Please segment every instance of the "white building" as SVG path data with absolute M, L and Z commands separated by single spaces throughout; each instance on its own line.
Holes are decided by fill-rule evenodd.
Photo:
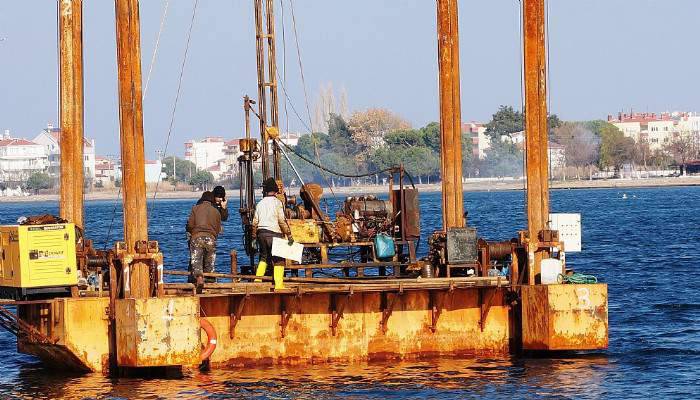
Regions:
M 48 171 L 51 175 L 58 176 L 60 172 L 60 128 L 55 128 L 52 124 L 48 124 L 46 128 L 41 131 L 34 139 L 33 141 L 44 146 L 48 159 L 49 166 Z M 96 174 L 95 165 L 95 141 L 84 138 L 83 157 L 84 172 L 86 178 L 94 179 Z
M 301 138 L 302 134 L 301 133 L 291 132 L 285 132 L 287 133 L 280 134 L 280 141 L 291 147 L 297 146 L 300 138 Z
M 473 122 L 463 123 L 462 128 L 462 133 L 470 136 L 472 140 L 472 148 L 474 156 L 480 159 L 485 159 L 485 152 L 490 146 L 490 137 L 486 133 L 486 128 L 484 124 L 472 121 Z
M 162 170 L 164 166 L 160 160 L 145 160 L 145 183 L 157 183 L 165 179 L 166 175 Z
M 626 137 L 630 137 L 636 142 L 647 142 L 651 151 L 662 150 L 672 142 L 673 138 L 680 134 L 700 137 L 700 117 L 697 113 L 681 112 L 676 112 L 670 113 L 666 112 L 661 114 L 653 113 L 619 113 L 616 119 L 610 114 L 607 121 L 617 127 Z
M 12 138 L 7 129 L 0 139 L 0 182 L 22 182 L 29 178 L 33 173 L 42 172 L 46 172 L 48 165 L 47 156 L 43 145 L 21 138 Z
M 226 158 L 225 149 L 226 151 L 226 141 L 221 137 L 207 137 L 201 140 L 190 140 L 185 143 L 185 160 L 190 161 L 195 164 L 196 168 L 199 170 L 207 170 L 211 167 L 218 165 L 219 161 Z
M 95 156 L 95 184 L 99 184 L 103 186 L 109 186 L 114 185 L 117 180 L 121 178 L 120 171 L 118 162 L 107 157 L 99 156 Z

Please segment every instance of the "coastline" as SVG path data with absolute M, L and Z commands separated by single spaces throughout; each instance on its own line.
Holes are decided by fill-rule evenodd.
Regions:
M 628 189 L 639 188 L 685 186 L 700 186 L 700 176 L 689 176 L 685 177 L 675 177 L 631 179 L 582 180 L 556 181 L 550 182 L 550 189 L 585 189 L 624 188 Z M 468 192 L 524 190 L 524 180 L 502 179 L 504 180 L 494 179 L 492 180 L 474 180 L 463 184 L 463 191 Z M 388 186 L 380 185 L 362 185 L 364 186 L 336 187 L 332 191 L 337 195 L 377 194 L 386 192 Z M 38 194 L 40 195 L 0 197 L 0 203 L 19 202 L 47 202 L 58 201 L 59 194 Z M 156 198 L 161 200 L 172 199 L 197 199 L 201 196 L 201 191 L 158 191 Z M 105 190 L 85 193 L 85 201 L 101 201 L 117 199 L 120 195 L 117 190 Z M 441 192 L 441 184 L 417 184 L 416 187 L 422 192 Z M 238 198 L 238 189 L 229 189 L 229 198 Z M 291 194 L 298 194 L 298 188 L 291 188 Z M 153 192 L 148 192 L 147 196 L 149 200 L 153 198 Z M 324 193 L 330 194 L 330 190 L 325 188 Z

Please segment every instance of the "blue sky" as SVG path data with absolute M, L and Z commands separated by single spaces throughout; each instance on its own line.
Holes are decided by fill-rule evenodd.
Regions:
M 603 118 L 624 108 L 642 111 L 699 110 L 697 22 L 700 15 L 700 2 L 693 0 L 550 0 L 550 110 L 568 120 Z M 320 85 L 330 83 L 337 89 L 346 88 L 351 111 L 376 106 L 391 109 L 417 126 L 438 119 L 435 0 L 294 0 L 307 86 L 313 102 Z M 200 0 L 181 97 L 168 153 L 182 154 L 185 139 L 210 135 L 237 137 L 243 135 L 242 95 L 256 96 L 255 57 L 252 0 Z M 15 136 L 32 137 L 49 122 L 57 123 L 57 49 L 55 0 L 31 0 L 18 2 L 0 1 L 0 130 L 10 129 Z M 521 107 L 519 0 L 460 1 L 460 35 L 463 120 L 487 121 L 501 103 Z M 113 1 L 84 0 L 86 135 L 96 138 L 98 154 L 118 154 L 118 120 Z M 170 0 L 168 15 L 144 106 L 146 151 L 149 158 L 164 147 L 193 0 Z M 296 58 L 288 0 L 284 0 L 287 59 L 282 63 L 281 2 L 277 1 L 279 67 L 287 66 L 288 91 L 297 110 L 304 110 L 304 99 Z M 148 69 L 165 0 L 141 0 L 141 10 L 144 80 Z M 291 130 L 304 130 L 296 117 L 290 116 Z

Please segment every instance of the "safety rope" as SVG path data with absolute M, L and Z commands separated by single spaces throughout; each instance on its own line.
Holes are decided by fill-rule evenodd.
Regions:
M 598 282 L 597 277 L 591 275 L 587 275 L 579 273 L 575 273 L 571 275 L 558 274 L 557 280 L 559 283 L 574 284 L 594 284 Z

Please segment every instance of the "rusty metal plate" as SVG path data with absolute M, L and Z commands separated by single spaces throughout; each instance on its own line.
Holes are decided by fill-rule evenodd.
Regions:
M 120 299 L 116 301 L 117 355 L 118 366 L 137 367 L 145 367 L 191 365 L 199 363 L 200 348 L 199 299 L 195 297 L 168 297 L 164 298 L 132 299 Z
M 454 264 L 471 263 L 477 261 L 477 232 L 476 228 L 468 228 L 449 228 L 447 232 L 447 258 L 448 264 Z
M 523 350 L 597 350 L 608 349 L 608 315 L 607 284 L 578 285 L 569 284 L 522 286 L 522 330 Z

